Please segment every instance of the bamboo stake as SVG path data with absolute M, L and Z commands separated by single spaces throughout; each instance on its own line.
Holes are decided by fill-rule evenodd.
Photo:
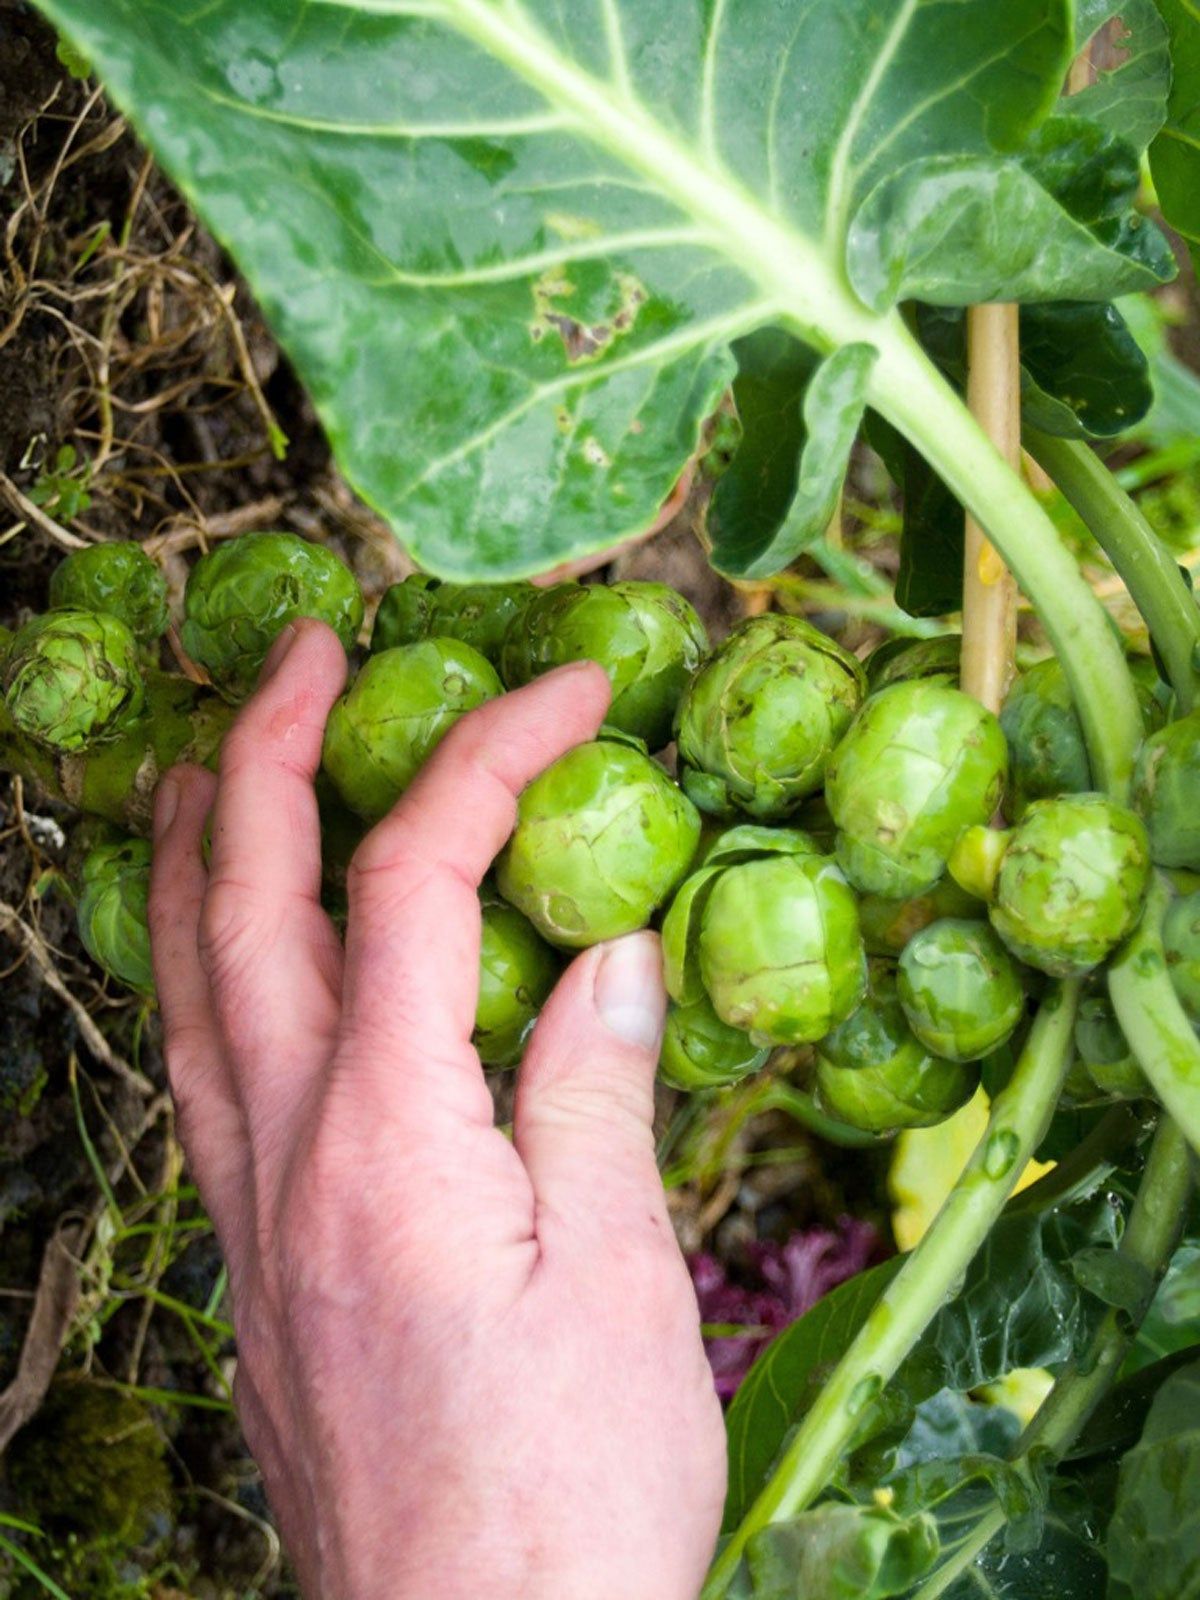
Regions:
M 962 687 L 994 712 L 999 710 L 1011 681 L 1015 664 L 1017 609 L 1017 588 L 1003 561 L 973 517 L 968 517 L 966 527 L 963 628 Z M 968 399 L 971 410 L 1005 459 L 1019 472 L 1021 464 L 1020 374 L 1019 362 L 1019 307 L 1008 304 L 986 304 L 968 309 Z

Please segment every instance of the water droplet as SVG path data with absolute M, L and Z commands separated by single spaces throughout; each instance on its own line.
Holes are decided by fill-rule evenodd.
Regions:
M 984 1169 L 988 1177 L 995 1181 L 1002 1179 L 1010 1172 L 1018 1157 L 1020 1149 L 1020 1139 L 1011 1129 L 1001 1129 L 993 1133 L 988 1139 L 984 1156 Z

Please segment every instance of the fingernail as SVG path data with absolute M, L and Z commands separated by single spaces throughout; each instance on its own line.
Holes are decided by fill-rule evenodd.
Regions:
M 162 836 L 169 828 L 177 812 L 181 793 L 178 780 L 172 774 L 167 774 L 161 781 L 158 787 L 154 809 L 154 830 L 156 838 Z
M 272 645 L 265 659 L 259 675 L 258 686 L 263 687 L 279 669 L 289 652 L 297 634 L 297 629 L 295 623 L 290 623 L 285 626 Z
M 625 1043 L 657 1051 L 662 1035 L 666 1005 L 660 949 L 653 935 L 639 934 L 614 942 L 602 956 L 595 982 L 595 1000 L 598 1013 L 606 1028 Z

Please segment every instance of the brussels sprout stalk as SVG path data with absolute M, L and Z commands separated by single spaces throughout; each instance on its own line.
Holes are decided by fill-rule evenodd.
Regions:
M 701 1600 L 718 1600 L 727 1594 L 749 1541 L 765 1526 L 800 1513 L 822 1490 L 862 1419 L 864 1393 L 871 1399 L 885 1386 L 947 1299 L 995 1223 L 1044 1133 L 1070 1064 L 1080 985 L 1073 980 L 1052 991 L 1036 1020 L 1011 1081 L 994 1101 L 985 1134 L 934 1222 L 874 1308 L 790 1440 L 772 1476 L 712 1566 Z
M 1020 1461 L 1038 1449 L 1061 1461 L 1080 1434 L 1101 1399 L 1116 1379 L 1180 1237 L 1191 1185 L 1189 1146 L 1175 1123 L 1165 1118 L 1157 1130 L 1136 1200 L 1117 1252 L 1119 1259 L 1143 1277 L 1146 1287 L 1143 1303 L 1133 1315 L 1127 1308 L 1108 1310 L 1085 1353 L 1064 1370 L 1016 1446 L 1013 1459 Z M 913 1595 L 911 1600 L 940 1600 L 1008 1523 L 1006 1514 L 998 1505 L 985 1514 L 960 1546 Z
M 1192 1147 L 1200 1152 L 1200 1043 L 1173 984 L 1164 949 L 1162 927 L 1171 896 L 1165 880 L 1158 874 L 1148 894 L 1146 907 L 1139 926 L 1109 968 L 1109 990 L 1118 1019 L 1136 1059 L 1168 1112 L 1177 1120 Z
M 1026 443 L 1109 557 L 1148 625 L 1178 699 L 1180 711 L 1186 714 L 1200 703 L 1200 608 L 1186 585 L 1172 555 L 1138 507 L 1122 489 L 1104 463 L 1085 444 L 1027 430 Z
M 873 372 L 870 401 L 917 446 L 987 532 L 1037 610 L 1067 674 L 1085 733 L 1095 781 L 1116 800 L 1125 798 L 1142 732 L 1141 716 L 1120 640 L 1115 636 L 1106 615 L 1043 508 L 1003 458 L 911 336 L 904 334 L 908 347 L 902 353 L 888 348 Z

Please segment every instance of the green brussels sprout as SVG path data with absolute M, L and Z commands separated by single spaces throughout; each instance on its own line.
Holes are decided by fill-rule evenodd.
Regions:
M 674 716 L 682 691 L 708 646 L 706 630 L 688 601 L 664 584 L 626 581 L 609 586 L 565 584 L 537 593 L 510 625 L 500 657 L 500 672 L 508 688 L 515 688 L 556 667 L 586 659 L 601 664 L 613 684 L 613 698 L 608 717 L 611 724 L 644 740 L 650 749 L 659 749 L 670 741 Z
M 1007 749 L 998 719 L 968 695 L 935 679 L 897 683 L 870 698 L 833 755 L 826 778 L 826 797 L 838 829 L 837 857 L 850 882 L 859 890 L 898 899 L 922 895 L 935 886 L 944 873 L 951 850 L 962 830 L 991 818 L 999 802 L 1007 773 Z
M 929 639 L 913 640 L 902 636 L 889 639 L 875 649 L 864 662 L 869 694 L 873 694 L 895 683 L 935 677 L 953 687 L 958 683 L 961 666 L 962 637 L 958 634 L 944 634 Z
M 1030 803 L 1037 799 L 1092 789 L 1092 777 L 1086 742 L 1065 671 L 1056 657 L 1037 663 L 1016 680 L 1001 711 L 1000 721 L 1009 745 L 1010 774 L 1004 809 L 1011 821 L 1019 821 Z M 1160 698 L 1161 682 L 1150 658 L 1136 657 L 1128 661 L 1147 730 L 1159 727 L 1166 712 Z
M 48 748 L 71 753 L 115 736 L 143 709 L 145 693 L 136 640 L 125 623 L 110 614 L 68 609 L 51 611 L 28 622 L 12 636 L 3 664 L 4 704 L 16 728 Z
M 258 533 L 241 536 L 216 547 L 193 567 L 186 586 L 181 640 L 188 655 L 208 672 L 216 688 L 231 701 L 238 702 L 251 694 L 272 643 L 288 624 L 302 618 L 317 618 L 333 628 L 348 651 L 354 644 L 363 620 L 363 598 L 352 572 L 328 548 L 288 533 Z
M 487 894 L 483 895 L 480 987 L 473 1042 L 485 1067 L 504 1069 L 518 1064 L 530 1028 L 558 978 L 560 967 L 558 958 L 524 916 L 513 907 Z
M 699 808 L 722 817 L 738 811 L 766 820 L 787 816 L 821 786 L 829 757 L 862 702 L 866 681 L 859 662 L 827 636 L 800 619 L 778 614 L 753 618 L 737 627 L 693 678 L 679 706 L 676 726 L 682 786 Z
M 504 639 L 511 622 L 540 591 L 526 582 L 463 585 L 447 583 L 419 572 L 390 587 L 384 594 L 375 619 L 371 642 L 372 653 L 433 637 L 448 637 L 470 645 L 497 667 Z
M 746 1033 L 725 1023 L 719 1018 L 708 1000 L 702 997 L 685 1006 L 672 1005 L 669 1009 L 659 1063 L 659 1077 L 673 1088 L 690 1091 L 733 1085 L 761 1069 L 770 1057 L 770 1050 L 756 1045 Z
M 143 645 L 159 640 L 169 621 L 166 582 L 158 566 L 135 541 L 97 543 L 68 554 L 51 575 L 49 593 L 51 607 L 108 613 L 119 618 Z
M 431 626 L 434 593 L 441 587 L 442 581 L 433 576 L 419 572 L 411 574 L 401 582 L 389 586 L 382 597 L 374 620 L 369 649 L 372 654 L 421 641 L 436 634 Z
M 1132 1099 L 1150 1096 L 1153 1092 L 1130 1048 L 1107 995 L 1097 994 L 1081 1000 L 1075 1026 L 1074 1035 L 1077 1056 L 1092 1084 L 1105 1095 L 1113 1098 Z
M 957 843 L 949 865 L 958 882 L 988 898 L 990 921 L 1011 951 L 1021 960 L 1054 978 L 1082 976 L 1104 960 L 1137 924 L 1149 880 L 1150 860 L 1147 832 L 1139 816 L 1099 794 L 1087 793 L 1035 801 L 1016 828 L 1005 833 L 980 827 L 968 830 Z
M 1174 900 L 1168 908 L 1163 924 L 1163 939 L 1167 962 L 1175 989 L 1184 1008 L 1193 1022 L 1200 1026 L 1200 892 L 1194 892 Z
M 1195 711 L 1149 736 L 1143 745 L 1136 763 L 1132 802 L 1148 827 L 1152 856 L 1157 865 L 1200 870 L 1200 711 Z
M 152 996 L 154 989 L 147 910 L 152 850 L 148 840 L 132 838 L 119 843 L 98 846 L 89 852 L 83 863 L 81 892 L 77 907 L 77 928 L 86 950 L 104 970 L 126 986 L 142 994 Z
M 832 859 L 817 854 L 807 835 L 774 829 L 772 843 L 752 858 L 708 861 L 683 884 L 663 923 L 664 970 L 669 993 L 682 1006 L 707 997 L 721 1021 L 747 1032 L 755 1044 L 799 1044 L 819 1039 L 856 1007 L 865 988 L 866 968 L 854 898 Z
M 378 821 L 389 810 L 452 726 L 466 713 L 503 692 L 495 670 L 475 649 L 452 639 L 433 639 L 371 655 L 345 694 L 335 704 L 326 723 L 322 764 L 346 804 L 366 821 Z
M 817 1052 L 816 1086 L 818 1101 L 835 1119 L 866 1132 L 883 1133 L 898 1129 L 928 1127 L 944 1120 L 968 1101 L 978 1086 L 978 1073 L 964 1064 L 932 1056 L 910 1029 L 892 977 L 877 972 L 872 975 L 870 991 L 863 1003 L 819 1044 Z
M 898 957 L 916 934 L 938 920 L 947 918 L 986 920 L 986 907 L 947 875 L 925 894 L 905 899 L 892 899 L 884 896 L 868 894 L 859 897 L 859 915 L 866 951 L 872 957 Z
M 687 872 L 699 842 L 700 820 L 692 805 L 657 763 L 633 746 L 604 739 L 573 748 L 531 783 L 520 797 L 516 830 L 497 863 L 497 885 L 504 898 L 521 910 L 548 941 L 561 946 L 580 949 L 643 928 Z
M 1025 995 L 1017 965 L 988 922 L 948 918 L 935 922 L 915 935 L 901 955 L 896 988 L 912 1033 L 930 1053 L 957 1062 L 979 1061 L 1012 1036 L 1025 1011 Z

